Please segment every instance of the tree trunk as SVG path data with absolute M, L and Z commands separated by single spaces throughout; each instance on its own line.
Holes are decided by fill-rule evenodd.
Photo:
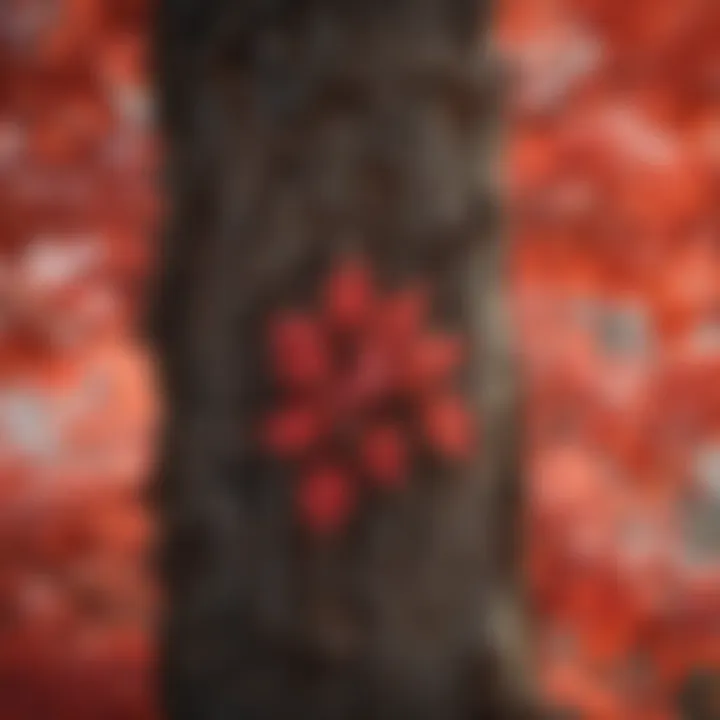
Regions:
M 163 645 L 163 682 L 170 719 L 447 720 L 533 717 L 517 544 L 520 531 L 517 431 L 512 372 L 501 299 L 502 255 L 492 179 L 492 151 L 496 143 L 497 84 L 488 50 L 489 7 L 485 0 L 167 0 L 159 4 L 156 45 L 162 118 L 166 144 L 169 215 L 151 326 L 160 359 L 167 403 L 166 434 L 156 496 L 163 538 L 163 574 L 169 602 Z M 263 342 L 269 319 L 278 308 L 307 306 L 341 255 L 361 255 L 387 288 L 420 281 L 433 290 L 432 322 L 466 339 L 472 363 L 458 381 L 466 403 L 482 417 L 482 440 L 470 463 L 444 464 L 425 459 L 414 464 L 406 490 L 370 503 L 350 525 L 328 538 L 311 538 L 295 517 L 293 471 L 257 447 L 257 425 L 274 401 Z

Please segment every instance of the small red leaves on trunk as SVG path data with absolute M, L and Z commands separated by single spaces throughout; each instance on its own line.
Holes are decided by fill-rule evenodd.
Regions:
M 302 388 L 316 386 L 326 379 L 329 369 L 328 351 L 321 326 L 312 318 L 299 313 L 289 313 L 277 319 L 271 326 L 270 341 L 273 367 L 278 381 L 288 388 Z
M 377 486 L 388 488 L 395 488 L 406 485 L 409 461 L 407 443 L 400 428 L 392 425 L 384 425 L 370 430 L 364 439 L 362 446 L 362 463 L 367 473 Z
M 421 331 L 427 316 L 429 302 L 428 293 L 424 287 L 416 285 L 399 291 L 392 295 L 381 305 L 377 318 L 377 322 L 382 336 L 385 341 L 397 346 L 401 346 L 411 341 Z
M 297 501 L 297 509 L 304 526 L 314 533 L 322 535 L 338 531 L 347 523 L 355 504 L 355 489 L 348 476 L 340 469 L 330 466 L 323 466 L 312 470 L 301 480 L 298 490 Z
M 459 338 L 440 334 L 423 336 L 415 342 L 408 359 L 408 382 L 413 389 L 426 389 L 449 378 L 458 369 L 464 358 L 464 350 L 463 343 Z
M 456 462 L 469 458 L 473 443 L 472 419 L 459 398 L 446 396 L 465 357 L 462 338 L 429 329 L 429 291 L 418 283 L 386 295 L 375 287 L 368 267 L 361 259 L 342 260 L 326 281 L 312 311 L 288 311 L 270 321 L 270 368 L 278 396 L 279 410 L 268 419 L 262 430 L 262 445 L 269 454 L 298 465 L 298 519 L 312 532 L 326 535 L 342 529 L 354 510 L 361 492 L 404 488 L 411 479 L 412 459 L 426 444 L 438 460 Z M 420 433 L 414 417 L 421 417 Z M 310 455 L 314 464 L 306 465 Z
M 294 407 L 289 407 L 276 412 L 266 422 L 263 437 L 263 444 L 267 449 L 283 458 L 294 458 L 309 451 L 321 436 L 323 429 L 320 413 L 309 406 L 298 405 Z
M 473 451 L 474 441 L 474 428 L 472 419 L 465 404 L 458 397 L 448 396 L 432 401 L 425 410 L 424 417 L 424 423 L 426 435 L 431 447 L 444 457 L 453 461 L 462 460 L 467 460 Z
M 363 326 L 369 321 L 374 303 L 374 296 L 372 278 L 365 264 L 356 258 L 344 262 L 331 276 L 327 285 L 325 298 L 327 315 L 331 325 L 335 328 L 346 331 L 355 330 Z

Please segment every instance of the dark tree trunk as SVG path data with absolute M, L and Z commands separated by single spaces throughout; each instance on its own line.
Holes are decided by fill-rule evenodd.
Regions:
M 167 402 L 166 440 L 156 491 L 163 535 L 163 569 L 169 604 L 163 650 L 165 702 L 171 719 L 448 720 L 533 717 L 516 547 L 520 529 L 514 390 L 501 301 L 502 258 L 491 165 L 496 139 L 497 87 L 487 48 L 489 8 L 484 0 L 164 0 L 157 17 L 158 80 L 167 152 L 169 218 L 151 327 L 159 352 Z M 291 481 L 257 451 L 253 429 L 268 403 L 261 337 L 271 308 L 308 301 L 331 261 L 348 248 L 361 251 L 390 286 L 411 278 L 427 280 L 436 292 L 435 320 L 467 337 L 473 352 L 472 370 L 462 380 L 466 398 L 483 416 L 483 446 L 470 467 L 418 467 L 406 492 L 367 511 L 363 521 L 330 541 L 311 541 L 297 528 L 292 511 Z

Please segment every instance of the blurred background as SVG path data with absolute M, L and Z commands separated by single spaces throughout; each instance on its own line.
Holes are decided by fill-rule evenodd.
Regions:
M 528 492 L 526 571 L 540 625 L 537 653 L 547 703 L 590 720 L 667 720 L 696 717 L 679 702 L 685 690 L 720 688 L 720 6 L 714 0 L 500 0 L 496 26 L 498 48 L 513 71 L 506 110 L 507 128 L 502 177 L 512 254 L 508 284 L 522 353 L 527 421 L 524 454 Z M 154 177 L 156 150 L 147 64 L 148 7 L 145 0 L 1 0 L 0 5 L 0 720 L 155 720 L 152 630 L 159 607 L 146 552 L 153 530 L 142 503 L 158 417 L 150 359 L 135 324 L 145 296 L 160 208 Z

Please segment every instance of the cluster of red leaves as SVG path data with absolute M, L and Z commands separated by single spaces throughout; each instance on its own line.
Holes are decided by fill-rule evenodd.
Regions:
M 407 485 L 414 455 L 426 445 L 440 461 L 459 462 L 469 459 L 474 443 L 473 419 L 463 399 L 451 385 L 464 359 L 464 343 L 456 336 L 428 329 L 429 297 L 424 287 L 411 286 L 389 294 L 380 293 L 367 265 L 358 258 L 344 259 L 329 275 L 317 314 L 288 310 L 271 319 L 269 335 L 270 366 L 280 393 L 280 407 L 266 419 L 263 429 L 263 445 L 274 457 L 300 464 L 301 477 L 297 495 L 297 510 L 302 523 L 313 532 L 333 532 L 345 526 L 356 508 L 360 479 L 370 486 L 394 491 Z
M 500 39 L 520 78 L 511 96 L 507 186 L 515 232 L 513 288 L 528 385 L 530 519 L 527 563 L 542 624 L 539 657 L 550 701 L 592 720 L 666 720 L 681 717 L 676 698 L 693 672 L 720 672 L 720 543 L 707 528 L 720 527 L 718 444 L 720 424 L 720 347 L 716 341 L 720 290 L 720 204 L 720 6 L 711 0 L 642 0 L 630 3 L 601 0 L 503 0 L 499 20 Z

